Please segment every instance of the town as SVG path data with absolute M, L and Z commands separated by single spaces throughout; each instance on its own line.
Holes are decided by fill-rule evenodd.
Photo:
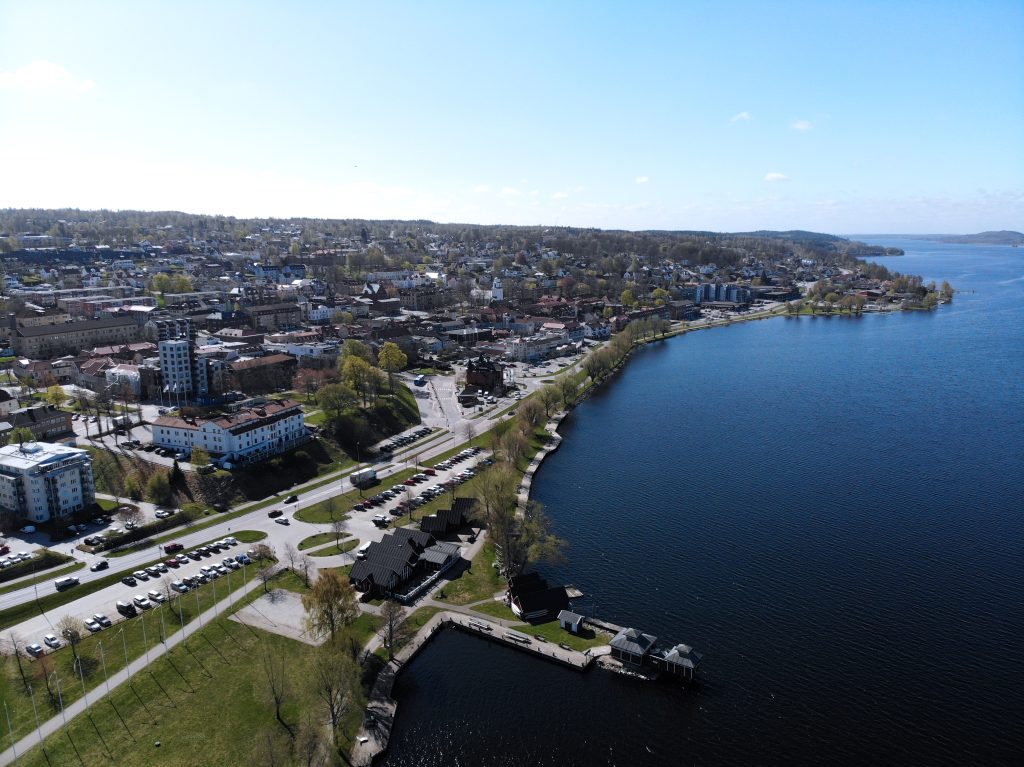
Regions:
M 645 679 L 694 680 L 702 655 L 684 643 L 656 650 L 656 637 L 573 611 L 578 588 L 546 582 L 533 567 L 561 558 L 563 547 L 528 494 L 532 472 L 558 441 L 559 417 L 618 368 L 636 345 L 692 330 L 776 316 L 851 317 L 870 312 L 927 309 L 952 300 L 953 291 L 858 260 L 882 249 L 809 232 L 606 232 L 580 229 L 441 225 L 424 222 L 249 220 L 167 213 L 3 210 L 0 214 L 4 317 L 0 327 L 0 527 L 0 622 L 9 674 L 6 704 L 16 710 L 3 763 L 44 737 L 145 668 L 156 680 L 207 626 L 246 625 L 251 678 L 269 690 L 264 706 L 281 728 L 252 745 L 268 762 L 299 725 L 281 712 L 289 694 L 265 643 L 304 661 L 327 703 L 310 716 L 330 724 L 304 733 L 314 748 L 366 764 L 387 745 L 390 683 L 431 633 L 448 624 L 583 670 L 596 665 Z M 101 653 L 117 622 L 121 638 Z

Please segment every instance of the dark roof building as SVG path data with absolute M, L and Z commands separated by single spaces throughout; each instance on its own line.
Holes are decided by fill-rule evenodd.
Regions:
M 621 629 L 610 642 L 612 656 L 616 659 L 636 665 L 643 665 L 648 655 L 656 644 L 657 638 L 651 635 L 643 633 L 636 629 Z

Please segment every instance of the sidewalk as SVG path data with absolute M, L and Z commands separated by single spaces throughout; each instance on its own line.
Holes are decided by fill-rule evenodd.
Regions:
M 112 692 L 132 676 L 143 670 L 151 663 L 161 657 L 170 649 L 176 646 L 215 619 L 232 604 L 262 584 L 258 578 L 252 578 L 248 583 L 198 616 L 186 625 L 185 632 L 177 631 L 163 643 L 150 648 L 147 661 L 146 653 L 132 661 L 124 668 L 109 677 L 109 685 Z M 70 720 L 85 711 L 88 705 L 92 705 L 106 697 L 106 685 L 98 684 L 84 697 L 67 706 L 63 712 L 42 723 L 39 729 L 44 740 L 63 726 L 64 716 Z M 23 738 L 12 747 L 0 753 L 0 767 L 10 764 L 15 760 L 15 751 L 21 756 L 40 743 L 39 731 L 34 730 L 31 734 Z M 195 627 L 190 634 L 185 635 L 189 626 Z

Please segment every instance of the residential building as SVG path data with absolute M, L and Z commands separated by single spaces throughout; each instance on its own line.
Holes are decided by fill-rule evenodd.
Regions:
M 96 501 L 91 457 L 86 450 L 39 442 L 33 442 L 22 445 L 10 445 L 0 448 L 0 511 L 15 515 L 32 523 L 41 523 L 55 517 L 64 517 L 85 509 Z
M 153 442 L 159 446 L 190 451 L 197 445 L 206 449 L 214 460 L 234 466 L 249 464 L 277 455 L 304 443 L 311 438 L 299 404 L 289 400 L 269 402 L 210 419 L 160 416 L 152 424 Z
M 5 419 L 14 428 L 28 428 L 37 440 L 43 440 L 71 433 L 71 414 L 48 404 L 11 410 Z
M 130 319 L 111 319 L 77 321 L 58 325 L 46 325 L 30 327 L 11 327 L 11 341 L 15 352 L 19 355 L 33 359 L 45 359 L 78 352 L 82 349 L 87 349 L 106 344 L 124 344 L 140 340 L 140 327 Z M 11 322 L 15 322 L 12 314 Z

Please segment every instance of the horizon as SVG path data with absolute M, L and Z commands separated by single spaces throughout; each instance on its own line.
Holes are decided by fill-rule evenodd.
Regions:
M 1024 6 L 1001 0 L 974 9 L 955 2 L 871 8 L 788 5 L 782 10 L 744 1 L 709 8 L 648 1 L 625 11 L 569 2 L 553 7 L 526 3 L 512 10 L 457 3 L 371 7 L 307 3 L 291 8 L 185 2 L 172 8 L 62 2 L 0 6 L 0 96 L 13 118 L 0 123 L 0 207 L 96 210 L 190 211 L 240 218 L 310 218 L 396 220 L 636 231 L 856 231 L 958 234 L 1024 229 L 1024 52 Z M 43 28 L 47 35 L 12 33 Z

